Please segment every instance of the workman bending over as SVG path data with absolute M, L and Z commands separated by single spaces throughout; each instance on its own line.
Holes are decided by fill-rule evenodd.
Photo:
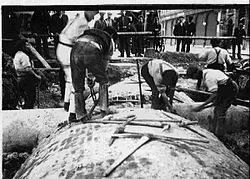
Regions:
M 21 39 L 16 43 L 15 48 L 16 52 L 13 61 L 17 76 L 18 90 L 19 94 L 24 98 L 24 104 L 23 109 L 33 109 L 35 101 L 36 101 L 36 87 L 41 80 L 41 76 L 34 71 L 33 67 L 34 67 L 33 63 L 29 57 L 31 44 L 26 40 L 25 39 Z
M 59 37 L 59 43 L 57 47 L 57 52 L 56 52 L 58 60 L 59 60 L 64 70 L 65 74 L 65 79 L 66 83 L 65 86 L 64 107 L 65 110 L 70 112 L 69 116 L 69 120 L 75 120 L 75 114 L 74 99 L 72 83 L 71 75 L 70 62 L 70 56 L 71 50 L 78 37 L 83 34 L 86 29 L 89 29 L 88 23 L 91 21 L 98 12 L 99 11 L 86 11 L 82 14 L 77 14 L 75 18 L 73 20 L 69 21 L 65 28 L 62 31 Z
M 211 69 L 207 69 L 201 70 L 199 67 L 192 65 L 187 69 L 187 76 L 188 78 L 197 79 L 199 84 L 201 84 L 202 85 L 198 87 L 204 87 L 206 91 L 211 92 L 212 92 L 211 96 L 203 103 L 201 105 L 197 106 L 191 108 L 191 110 L 197 112 L 209 107 L 214 106 L 214 118 L 207 122 L 209 122 L 209 130 L 214 133 L 217 137 L 221 137 L 225 134 L 225 130 L 224 125 L 225 127 L 226 112 L 231 105 L 234 101 L 235 100 L 238 93 L 238 86 L 235 81 L 234 81 L 223 72 L 219 70 Z
M 199 54 L 199 58 L 201 59 L 205 59 L 207 63 L 206 67 L 209 68 L 213 69 L 217 69 L 222 71 L 224 72 L 233 70 L 232 69 L 232 61 L 227 50 L 220 47 L 220 40 L 218 39 L 211 39 L 211 41 L 210 42 L 213 48 L 210 50 L 206 51 L 203 53 Z
M 178 80 L 178 74 L 176 68 L 167 62 L 163 60 L 159 59 L 154 59 L 142 65 L 141 73 L 144 78 L 146 82 L 150 87 L 152 91 L 152 103 L 151 108 L 156 109 L 166 110 L 167 106 L 169 110 L 174 113 L 174 111 L 172 105 L 175 88 L 176 84 Z
M 79 37 L 72 49 L 71 56 L 71 61 L 70 61 L 72 76 L 72 81 L 75 92 L 75 101 L 76 121 L 83 121 L 88 119 L 87 112 L 85 106 L 85 101 L 83 93 L 86 87 L 84 87 L 86 74 L 86 69 L 95 77 L 95 81 L 99 83 L 99 103 L 102 117 L 106 114 L 108 109 L 108 81 L 107 68 L 108 62 L 113 53 L 113 45 L 112 36 L 113 32 L 116 33 L 116 30 L 112 27 L 107 27 L 108 29 L 113 28 L 114 31 L 107 30 L 107 32 L 98 29 L 94 29 L 86 30 L 83 35 Z M 89 82 L 88 84 L 94 86 L 94 82 Z

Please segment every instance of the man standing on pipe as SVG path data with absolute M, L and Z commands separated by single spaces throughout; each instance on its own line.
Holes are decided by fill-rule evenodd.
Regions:
M 93 17 L 99 12 L 97 11 L 86 11 L 82 14 L 84 15 L 77 14 L 75 18 L 72 20 L 68 22 L 68 23 L 61 33 L 59 37 L 59 43 L 57 47 L 57 52 L 56 52 L 58 60 L 59 60 L 64 70 L 65 74 L 65 79 L 66 83 L 65 86 L 64 107 L 65 110 L 70 112 L 69 117 L 69 121 L 74 120 L 76 119 L 75 108 L 74 103 L 75 105 L 74 99 L 72 83 L 71 75 L 70 60 L 70 56 L 71 50 L 78 37 L 83 34 L 85 30 L 89 29 L 88 23 L 95 18 Z
M 107 68 L 108 62 L 113 53 L 114 44 L 112 40 L 112 36 L 116 34 L 116 30 L 112 27 L 105 27 L 104 31 L 97 29 L 90 29 L 85 31 L 83 35 L 79 37 L 72 49 L 71 54 L 70 63 L 71 67 L 72 81 L 75 92 L 75 100 L 76 122 L 81 121 L 83 122 L 89 118 L 85 106 L 85 101 L 83 93 L 85 89 L 85 79 L 87 70 L 92 73 L 95 78 L 93 82 L 88 82 L 88 85 L 94 87 L 94 81 L 98 82 L 100 84 L 99 89 L 99 102 L 102 118 L 106 115 L 108 111 L 108 81 Z
M 201 105 L 192 107 L 191 110 L 197 112 L 209 107 L 214 106 L 214 118 L 207 122 L 209 122 L 209 128 L 210 132 L 212 132 L 218 137 L 222 137 L 225 133 L 225 126 L 226 112 L 236 98 L 239 89 L 237 84 L 229 77 L 226 74 L 219 70 L 213 69 L 207 69 L 201 70 L 199 67 L 192 65 L 188 67 L 187 72 L 187 78 L 198 79 L 198 85 L 199 83 L 198 88 L 203 87 L 207 90 L 206 91 L 212 92 L 211 96 L 203 103 Z
M 141 73 L 144 78 L 146 82 L 150 87 L 152 91 L 152 103 L 151 108 L 165 110 L 166 112 L 166 108 L 167 106 L 170 111 L 170 112 L 175 113 L 175 112 L 172 106 L 173 98 L 176 84 L 178 80 L 178 74 L 176 68 L 167 62 L 163 60 L 159 59 L 154 59 L 142 65 Z

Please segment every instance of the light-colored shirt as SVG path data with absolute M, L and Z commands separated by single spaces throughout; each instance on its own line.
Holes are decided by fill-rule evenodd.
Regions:
M 14 60 L 13 58 L 13 63 L 16 70 L 23 70 L 28 67 L 31 67 L 31 63 L 29 58 L 28 55 L 27 55 L 23 52 L 22 51 L 18 51 L 15 55 Z
M 212 92 L 216 92 L 218 89 L 218 85 L 221 85 L 226 83 L 229 77 L 226 74 L 219 70 L 209 69 L 204 69 L 202 78 L 201 87 L 204 87 L 207 91 Z
M 199 58 L 203 59 L 207 61 L 207 64 L 211 64 L 215 62 L 216 60 L 217 55 L 216 53 L 217 50 L 217 54 L 220 50 L 220 52 L 218 56 L 218 62 L 219 64 L 223 64 L 225 68 L 225 71 L 227 71 L 227 67 L 226 63 L 231 64 L 232 64 L 232 61 L 227 50 L 224 49 L 219 47 L 216 47 L 212 49 L 204 52 L 204 53 L 199 54 Z M 216 51 L 214 50 L 216 49 Z
M 88 22 L 83 12 L 83 15 L 76 16 L 73 20 L 69 21 L 65 28 L 62 31 L 60 35 L 60 41 L 64 42 L 62 43 L 73 44 L 79 36 L 83 34 L 86 29 L 89 29 Z
M 176 68 L 174 66 L 167 62 L 163 60 L 159 59 L 154 59 L 148 63 L 149 74 L 151 75 L 157 88 L 160 92 L 166 90 L 166 87 L 163 83 L 162 78 L 162 73 L 168 70 L 173 70 L 177 72 Z

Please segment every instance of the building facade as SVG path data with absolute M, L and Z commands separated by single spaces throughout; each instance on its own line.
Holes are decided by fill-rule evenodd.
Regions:
M 239 9 L 201 9 L 193 10 L 195 9 L 189 10 L 188 9 L 182 10 L 159 10 L 159 16 L 160 22 L 162 26 L 161 35 L 166 36 L 173 36 L 173 31 L 174 27 L 177 22 L 179 17 L 184 16 L 187 20 L 189 16 L 193 16 L 193 21 L 196 25 L 196 32 L 195 36 L 228 36 L 228 23 L 229 21 L 233 22 L 233 29 L 238 26 L 239 22 L 244 22 L 245 29 L 249 37 L 249 10 L 247 7 Z M 198 40 L 194 40 L 194 45 L 208 45 L 210 41 Z M 175 41 L 174 39 L 166 39 L 164 43 L 170 43 L 170 45 L 174 45 Z

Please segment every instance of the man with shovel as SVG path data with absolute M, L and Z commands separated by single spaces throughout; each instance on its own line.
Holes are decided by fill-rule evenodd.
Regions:
M 225 133 L 225 126 L 226 112 L 236 98 L 239 89 L 238 86 L 235 81 L 234 81 L 224 73 L 222 71 L 213 69 L 206 69 L 202 70 L 198 67 L 194 65 L 190 65 L 187 70 L 187 75 L 186 73 L 187 78 L 196 79 L 197 79 L 199 84 L 198 87 L 204 87 L 208 92 L 212 92 L 211 96 L 203 103 L 200 105 L 191 107 L 191 111 L 198 112 L 204 109 L 209 107 L 214 106 L 214 117 L 209 122 L 209 128 L 210 132 L 212 132 L 218 137 L 222 137 Z

